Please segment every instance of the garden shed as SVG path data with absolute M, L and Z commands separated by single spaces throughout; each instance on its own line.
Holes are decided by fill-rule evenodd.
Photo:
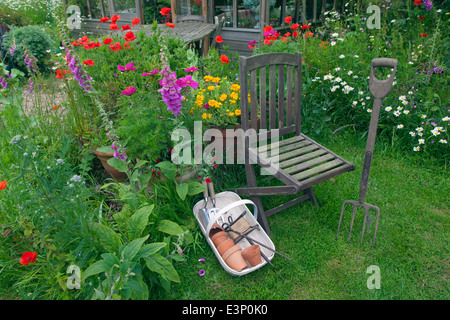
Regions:
M 107 26 L 99 23 L 99 19 L 105 16 L 120 15 L 125 23 L 136 17 L 140 18 L 143 24 L 151 24 L 153 20 L 164 23 L 166 18 L 160 15 L 159 11 L 163 6 L 171 7 L 171 18 L 174 23 L 193 21 L 219 25 L 223 18 L 223 25 L 220 34 L 224 40 L 223 45 L 229 46 L 231 51 L 236 52 L 241 55 L 249 55 L 248 42 L 259 38 L 263 33 L 264 27 L 268 25 L 272 26 L 276 29 L 283 29 L 285 26 L 284 17 L 292 16 L 292 23 L 308 23 L 317 21 L 328 7 L 337 8 L 338 0 L 214 0 L 78 0 L 76 1 L 66 1 L 68 5 L 74 2 L 80 6 L 82 19 L 81 32 L 90 32 L 99 33 L 107 30 Z

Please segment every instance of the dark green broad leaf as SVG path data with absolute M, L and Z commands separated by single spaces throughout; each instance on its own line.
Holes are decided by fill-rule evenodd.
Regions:
M 157 273 L 165 277 L 170 281 L 179 283 L 180 281 L 179 275 L 169 260 L 156 253 L 145 258 L 146 265 L 150 271 Z

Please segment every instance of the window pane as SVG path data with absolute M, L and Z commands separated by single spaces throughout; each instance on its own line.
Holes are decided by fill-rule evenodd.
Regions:
M 215 0 L 215 16 L 217 16 L 219 20 L 220 19 L 224 16 L 225 16 L 225 20 L 223 26 L 224 27 L 233 27 L 233 0 Z
M 114 7 L 115 11 L 117 14 L 124 13 L 129 13 L 131 14 L 136 13 L 136 4 L 135 0 L 115 0 L 114 3 Z
M 238 9 L 237 16 L 238 28 L 251 28 L 255 29 L 259 28 L 259 20 L 260 0 L 238 0 Z
M 202 14 L 202 0 L 178 0 L 176 3 L 176 14 L 179 16 L 183 16 L 194 15 L 201 16 Z

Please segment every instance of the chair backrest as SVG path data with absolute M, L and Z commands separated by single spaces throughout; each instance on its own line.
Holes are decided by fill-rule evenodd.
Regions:
M 176 19 L 176 23 L 190 23 L 201 22 L 205 23 L 206 21 L 206 17 L 204 16 L 195 15 L 179 16 L 177 14 Z
M 279 136 L 291 133 L 301 134 L 301 53 L 298 52 L 294 54 L 286 53 L 270 53 L 257 55 L 248 57 L 240 56 L 239 60 L 240 68 L 241 110 L 241 119 L 242 129 L 245 131 L 251 128 L 256 130 L 261 129 L 266 129 L 268 138 L 270 139 L 270 129 L 279 129 L 278 134 Z

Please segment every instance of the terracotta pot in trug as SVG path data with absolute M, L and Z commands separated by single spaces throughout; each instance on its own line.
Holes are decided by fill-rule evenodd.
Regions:
M 251 245 L 243 250 L 242 252 L 242 256 L 246 259 L 251 266 L 256 266 L 260 264 L 262 260 L 261 261 L 260 246 L 258 245 Z
M 220 231 L 212 236 L 211 239 L 215 246 L 218 247 L 222 242 L 227 240 L 228 238 L 228 236 L 226 232 L 224 231 Z
M 211 228 L 209 232 L 209 236 L 210 238 L 214 235 L 219 232 L 224 231 L 224 230 L 219 224 L 215 223 L 211 226 Z
M 217 249 L 220 255 L 223 256 L 224 253 L 229 249 L 234 246 L 234 241 L 232 239 L 228 239 L 224 241 L 217 246 Z
M 248 267 L 247 263 L 243 257 L 242 256 L 242 251 L 239 245 L 235 245 L 229 249 L 224 253 L 222 257 L 226 264 L 232 269 L 236 271 L 241 271 Z
M 109 165 L 108 160 L 114 157 L 114 152 L 103 152 L 99 150 L 95 150 L 94 153 L 100 160 L 104 168 L 111 177 L 112 177 L 119 182 L 122 182 L 126 180 L 127 176 L 128 175 L 124 172 L 120 172 L 113 167 Z

